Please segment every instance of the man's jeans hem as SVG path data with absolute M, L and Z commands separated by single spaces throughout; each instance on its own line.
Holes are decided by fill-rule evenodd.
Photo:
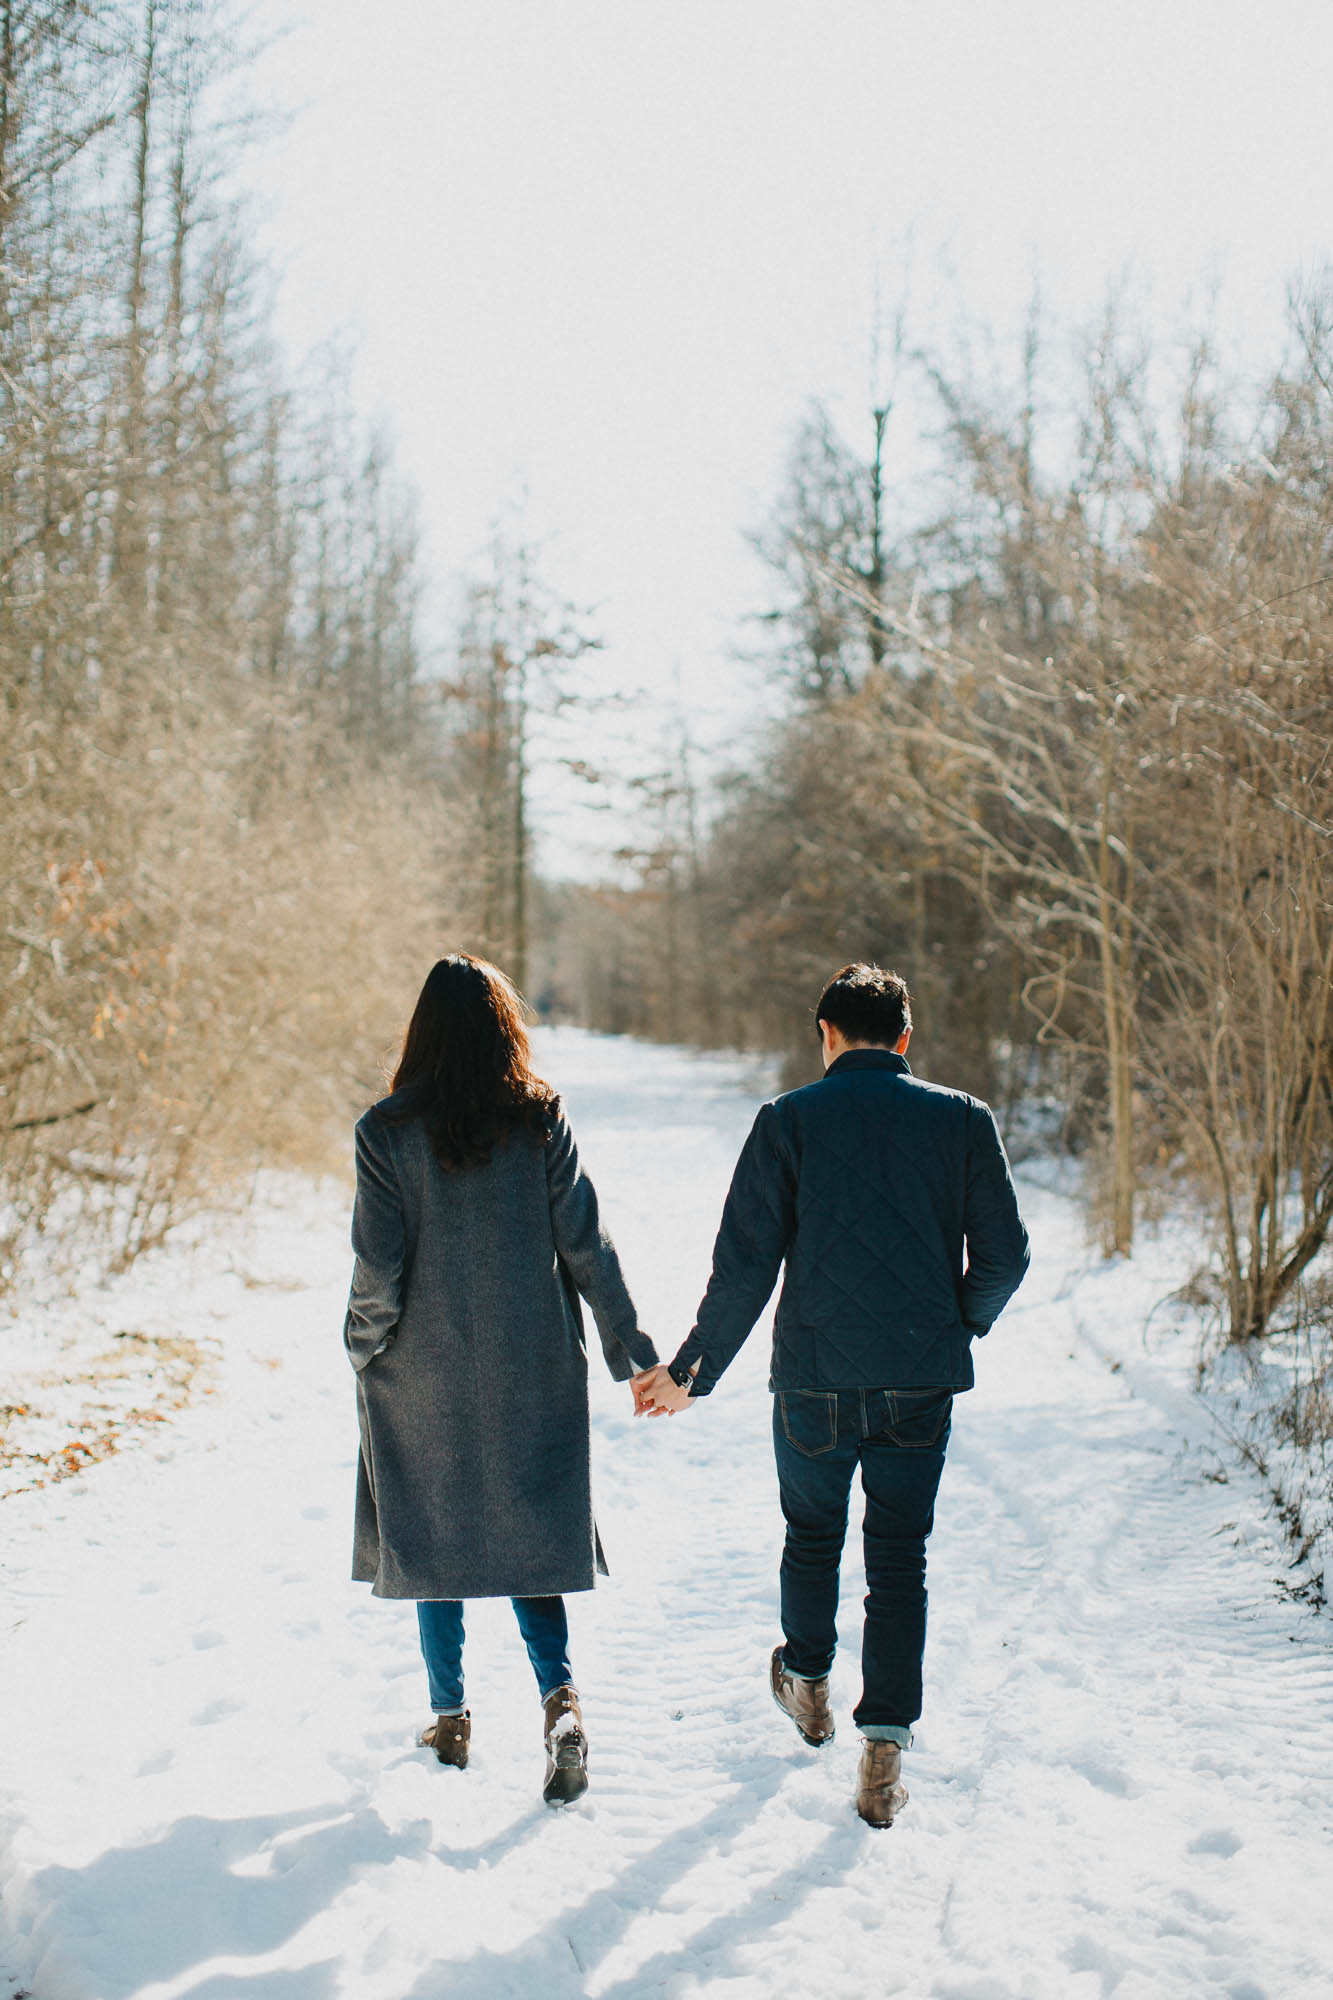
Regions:
M 904 1749 L 910 1748 L 913 1740 L 913 1732 L 910 1726 L 894 1724 L 870 1724 L 858 1725 L 861 1736 L 869 1742 L 884 1741 L 897 1743 Z

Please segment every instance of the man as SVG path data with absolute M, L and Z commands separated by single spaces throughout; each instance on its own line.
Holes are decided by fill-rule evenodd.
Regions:
M 974 1385 L 970 1342 L 987 1331 L 1025 1275 L 1029 1249 L 1003 1147 L 990 1108 L 970 1096 L 916 1079 L 905 1059 L 912 1028 L 908 990 L 899 975 L 861 962 L 844 967 L 827 985 L 814 1012 L 826 1076 L 762 1106 L 736 1167 L 716 1241 L 711 1277 L 694 1327 L 674 1358 L 643 1379 L 640 1402 L 651 1415 L 678 1413 L 708 1395 L 758 1319 L 786 1260 L 773 1340 L 774 1440 L 786 1536 L 780 1574 L 782 1643 L 771 1656 L 771 1692 L 807 1743 L 820 1746 L 834 1736 L 827 1681 L 835 1650 L 839 1573 L 852 1479 L 859 1464 L 866 1501 L 863 1691 L 853 1715 L 863 1738 L 856 1809 L 871 1826 L 889 1825 L 906 1800 L 899 1767 L 922 1707 L 922 1665 L 926 1625 L 925 1550 L 950 1430 L 953 1395 Z

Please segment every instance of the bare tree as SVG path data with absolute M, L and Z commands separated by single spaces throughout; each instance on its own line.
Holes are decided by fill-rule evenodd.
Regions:
M 472 924 L 447 862 L 463 825 L 440 729 L 419 677 L 418 575 L 411 505 L 387 449 L 338 407 L 314 424 L 276 365 L 224 171 L 247 122 L 218 111 L 217 85 L 236 76 L 235 20 L 224 0 L 123 0 L 61 6 L 0 0 L 0 1216 L 0 1284 L 56 1213 L 84 1231 L 100 1224 L 109 1254 L 135 1255 L 190 1201 L 263 1158 L 321 1159 L 328 1127 L 376 1088 L 374 1061 L 431 950 Z
M 536 725 L 593 700 L 569 671 L 600 643 L 587 629 L 586 613 L 560 597 L 544 582 L 533 546 L 496 531 L 485 572 L 469 582 L 454 671 L 443 687 L 452 714 L 463 784 L 474 800 L 476 873 L 474 895 L 480 911 L 480 947 L 502 961 L 522 991 L 527 985 L 531 951 L 530 904 L 532 868 L 531 783 L 533 759 L 543 753 L 535 738 Z

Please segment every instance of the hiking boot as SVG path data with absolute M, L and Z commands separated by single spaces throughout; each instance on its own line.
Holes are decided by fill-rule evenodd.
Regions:
M 547 1804 L 564 1804 L 576 1799 L 587 1790 L 587 1741 L 583 1731 L 578 1692 L 571 1684 L 555 1689 L 544 1701 L 544 1737 L 547 1759 L 543 1798 Z
M 783 1663 L 783 1648 L 779 1645 L 773 1652 L 770 1671 L 770 1685 L 775 1702 L 792 1721 L 807 1744 L 818 1747 L 833 1739 L 835 1729 L 829 1699 L 827 1676 L 814 1680 L 801 1679 L 788 1672 Z
M 437 1715 L 436 1721 L 422 1732 L 419 1741 L 422 1746 L 433 1749 L 439 1761 L 443 1764 L 461 1769 L 467 1766 L 470 1743 L 470 1712 L 466 1710 L 458 1715 Z
M 895 1741 L 863 1740 L 858 1776 L 856 1807 L 858 1814 L 867 1824 L 877 1827 L 890 1826 L 907 1801 L 908 1793 L 900 1778 L 902 1746 Z

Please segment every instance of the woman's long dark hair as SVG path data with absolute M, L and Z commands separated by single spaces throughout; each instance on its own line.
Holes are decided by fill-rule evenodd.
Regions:
M 507 977 L 495 966 L 465 953 L 438 960 L 427 975 L 407 1030 L 391 1089 L 399 1100 L 386 1115 L 395 1121 L 421 1116 L 440 1166 L 452 1171 L 485 1164 L 497 1144 L 517 1133 L 540 1145 L 549 1136 L 558 1100 L 556 1092 L 533 1072 L 521 1000 Z

